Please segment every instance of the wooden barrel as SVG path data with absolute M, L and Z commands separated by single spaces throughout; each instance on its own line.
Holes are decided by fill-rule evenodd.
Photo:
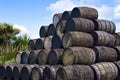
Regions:
M 45 38 L 44 43 L 44 47 L 47 51 L 48 50 L 52 48 L 52 40 L 53 36 L 49 36 Z
M 82 65 L 74 65 L 70 66 L 66 66 L 58 69 L 57 72 L 56 76 L 56 80 L 95 80 L 94 77 L 94 73 L 91 67 L 90 66 Z
M 115 44 L 116 46 L 120 46 L 120 32 L 115 33 L 113 34 L 115 38 Z
M 62 13 L 56 13 L 58 14 L 54 14 L 53 19 L 53 24 L 57 24 L 61 19 L 62 17 Z
M 36 50 L 35 44 L 36 40 L 31 39 L 30 41 L 29 39 L 28 48 L 30 50 Z
M 41 50 L 34 50 L 30 51 L 30 52 L 28 60 L 28 63 L 31 64 L 36 64 L 37 62 L 37 57 L 39 53 Z
M 4 79 L 6 76 L 6 69 L 7 65 L 0 65 L 0 78 Z
M 83 18 L 72 18 L 68 19 L 65 26 L 65 30 L 66 32 L 73 31 L 78 31 L 87 32 L 91 32 L 95 30 L 94 24 L 92 20 L 87 19 Z
M 62 41 L 63 47 L 65 48 L 77 46 L 88 47 L 94 46 L 93 45 L 94 41 L 93 43 L 93 37 L 88 33 L 81 32 L 77 32 L 73 31 L 74 32 L 69 32 L 64 34 Z
M 112 21 L 104 20 L 96 20 L 94 21 L 95 29 L 95 30 L 100 31 L 104 31 L 110 33 L 115 33 L 116 27 L 116 26 Z
M 44 65 L 48 63 L 48 55 L 50 51 L 46 50 L 41 50 L 38 55 L 37 58 L 37 63 L 40 65 Z
M 62 44 L 62 39 L 63 35 L 62 34 L 59 36 L 57 35 L 53 36 L 52 41 L 51 40 L 52 44 L 51 48 L 54 49 L 62 48 L 63 47 Z
M 61 20 L 57 23 L 56 27 L 56 31 L 57 35 L 59 35 L 65 32 L 64 30 L 66 22 L 67 21 L 63 21 Z
M 43 45 L 44 41 L 44 38 L 39 38 L 35 39 L 31 39 L 28 44 L 28 49 L 30 50 L 34 50 L 43 49 L 44 47 L 44 43 Z
M 117 61 L 113 63 L 117 66 L 118 70 L 118 78 L 117 76 L 116 80 L 120 80 L 120 61 Z
M 104 46 L 94 46 L 93 49 L 95 51 L 96 55 L 96 62 L 111 62 L 119 60 L 118 59 L 118 55 L 117 51 L 113 48 L 108 47 Z
M 62 60 L 64 65 L 68 65 L 77 64 L 82 64 L 89 65 L 95 63 L 96 57 L 94 50 L 90 49 L 91 48 L 79 47 L 71 47 L 69 48 L 68 48 L 64 50 Z
M 21 62 L 21 56 L 22 52 L 21 51 L 17 51 L 19 52 L 16 52 L 16 54 L 15 58 L 16 64 L 20 64 Z
M 47 50 L 51 49 L 62 48 L 62 36 L 64 35 L 60 34 L 62 35 L 57 36 L 59 35 L 50 36 L 46 37 L 44 41 L 44 48 Z M 59 44 L 58 45 L 58 43 L 59 43 Z
M 24 51 L 21 55 L 21 64 L 27 64 L 28 63 L 28 59 L 30 52 L 28 51 Z
M 62 15 L 62 20 L 68 20 L 71 16 L 71 11 L 64 11 Z
M 59 68 L 63 66 L 60 65 L 56 65 L 54 66 L 50 66 L 45 68 L 43 72 L 43 80 L 56 80 L 56 73 Z
M 46 66 L 50 66 L 48 65 L 42 65 L 38 67 L 34 67 L 31 72 L 31 80 L 43 80 L 43 70 L 44 70 Z
M 94 45 L 101 46 L 107 46 L 114 47 L 115 45 L 115 38 L 112 34 L 102 31 L 96 31 L 92 33 L 92 35 L 94 39 Z
M 30 80 L 31 76 L 31 72 L 32 68 L 37 67 L 38 67 L 40 66 L 36 64 L 32 65 L 27 65 L 27 64 L 24 66 L 23 67 L 21 70 L 21 80 Z
M 13 69 L 15 65 L 11 64 L 7 66 L 6 69 L 5 73 L 6 77 L 7 80 L 13 80 Z
M 15 65 L 13 69 L 13 80 L 20 80 L 20 76 L 21 70 L 22 69 L 24 65 L 20 64 L 16 65 Z
M 117 78 L 118 74 L 118 70 L 116 65 L 110 62 L 105 62 L 103 63 L 102 61 L 101 63 L 97 63 L 90 66 L 93 68 L 93 69 L 95 73 L 96 77 L 96 79 L 94 80 L 115 80 Z
M 40 30 L 39 31 L 39 35 L 42 39 L 43 38 L 47 36 L 48 29 L 48 26 L 41 26 Z
M 48 27 L 47 37 L 48 36 L 52 36 L 56 34 L 56 28 L 55 24 L 50 24 Z
M 120 60 L 120 46 L 115 46 L 115 48 L 118 54 L 118 60 Z
M 93 20 L 97 19 L 98 17 L 98 12 L 95 8 L 85 7 L 76 7 L 74 8 L 73 9 L 71 15 L 72 18 L 79 18 L 77 17 L 87 18 Z
M 48 55 L 48 63 L 49 65 L 53 65 L 62 64 L 62 61 L 63 49 L 53 49 L 53 51 L 52 49 Z
M 36 39 L 35 43 L 35 47 L 36 49 L 34 50 L 43 49 L 44 47 L 44 38 L 39 38 L 37 39 Z

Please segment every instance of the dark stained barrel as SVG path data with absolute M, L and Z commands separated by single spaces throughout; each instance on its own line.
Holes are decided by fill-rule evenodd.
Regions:
M 20 74 L 21 76 L 20 72 L 21 74 L 21 70 L 24 65 L 20 64 L 16 65 L 15 65 L 13 69 L 13 80 L 20 80 L 21 79 Z
M 50 66 L 45 68 L 43 72 L 43 80 L 56 80 L 56 73 L 59 68 L 63 66 L 60 65 L 56 65 L 54 66 Z
M 41 49 L 45 48 L 44 47 L 44 38 L 38 38 L 37 40 L 36 38 L 35 44 L 36 50 Z
M 52 36 L 56 34 L 56 28 L 55 24 L 50 24 L 48 27 L 47 37 L 48 36 Z
M 31 39 L 29 42 L 28 46 L 29 50 L 34 50 L 43 49 L 44 47 L 44 38 L 38 38 L 36 39 Z
M 93 43 L 93 37 L 88 33 L 81 32 L 77 32 L 73 31 L 74 32 L 69 32 L 64 34 L 62 41 L 63 47 L 65 48 L 77 46 L 88 47 L 94 46 L 93 45 L 94 41 Z
M 53 49 L 53 51 L 52 49 L 48 55 L 48 63 L 49 65 L 53 65 L 62 64 L 62 61 L 63 49 Z
M 115 33 L 113 34 L 115 38 L 115 44 L 116 46 L 120 46 L 120 32 Z
M 120 46 L 115 46 L 115 48 L 118 54 L 118 60 L 120 60 Z
M 71 66 L 66 66 L 58 69 L 57 72 L 56 76 L 56 80 L 94 80 L 94 73 L 91 67 L 90 66 L 82 65 L 73 65 Z
M 62 36 L 64 35 L 60 34 L 62 35 L 57 36 L 59 35 L 50 36 L 46 37 L 44 41 L 44 48 L 47 50 L 51 49 L 62 48 L 63 47 L 62 44 Z
M 94 46 L 94 48 L 93 48 L 96 54 L 96 62 L 110 62 L 117 61 L 118 60 L 118 56 L 117 51 L 113 48 L 108 47 L 104 46 Z
M 68 20 L 71 16 L 71 11 L 64 11 L 62 15 L 62 20 Z
M 48 50 L 52 48 L 52 40 L 53 36 L 49 36 L 45 38 L 44 43 L 44 47 L 47 51 Z
M 61 20 L 57 23 L 56 27 L 56 31 L 57 35 L 59 35 L 65 32 L 64 30 L 66 22 L 67 21 L 63 21 Z
M 48 29 L 48 26 L 41 26 L 40 30 L 39 31 L 39 35 L 42 39 L 43 38 L 47 36 Z
M 104 31 L 110 33 L 115 33 L 116 27 L 116 26 L 112 21 L 104 20 L 95 20 L 94 22 L 95 26 L 95 30 L 100 31 Z
M 115 38 L 112 34 L 102 31 L 96 31 L 92 33 L 92 35 L 94 39 L 94 45 L 101 46 L 107 46 L 114 47 L 115 45 Z
M 13 80 L 13 69 L 15 65 L 10 64 L 10 66 L 9 64 L 6 68 L 5 75 L 6 73 L 6 79 L 9 80 Z
M 91 32 L 95 30 L 94 24 L 92 20 L 87 19 L 83 18 L 72 18 L 68 19 L 65 26 L 65 30 L 66 32 L 73 31 L 78 31 L 87 32 Z
M 30 51 L 29 57 L 28 60 L 29 58 L 28 63 L 31 64 L 36 64 L 37 62 L 37 57 L 39 53 L 41 50 L 34 50 Z
M 47 50 L 51 49 L 62 48 L 62 36 L 64 35 L 60 34 L 62 35 L 57 36 L 59 35 L 50 36 L 46 37 L 44 41 L 44 48 Z
M 62 13 L 56 13 L 58 14 L 54 14 L 53 19 L 53 24 L 57 24 L 61 19 L 62 17 Z
M 93 20 L 97 19 L 98 17 L 98 12 L 95 8 L 85 7 L 76 7 L 74 8 L 73 9 L 71 15 L 72 18 L 79 18 L 77 17 L 87 18 Z
M 31 76 L 31 72 L 32 68 L 37 67 L 39 67 L 39 65 L 35 64 L 33 65 L 27 65 L 23 66 L 22 70 L 21 71 L 21 80 L 30 80 Z
M 116 80 L 120 80 L 120 61 L 117 61 L 113 63 L 117 66 L 118 70 L 118 76 Z
M 62 33 L 59 37 L 58 35 L 53 36 L 51 43 L 52 41 L 52 47 L 50 48 L 55 49 L 64 47 L 62 45 L 62 35 L 63 37 Z
M 30 50 L 36 50 L 35 44 L 36 40 L 31 39 L 30 41 L 29 39 L 28 48 Z
M 95 63 L 96 57 L 94 50 L 90 49 L 91 48 L 79 47 L 72 47 L 68 48 L 64 50 L 62 60 L 64 65 L 68 65 L 77 64 L 81 64 L 90 65 L 94 63 Z
M 41 65 L 38 67 L 34 67 L 31 72 L 31 80 L 43 80 L 43 71 L 45 68 L 46 67 L 50 65 Z
M 118 74 L 118 70 L 116 65 L 110 62 L 105 62 L 103 63 L 102 61 L 101 63 L 97 63 L 92 65 L 91 67 L 92 67 L 95 73 L 96 77 L 96 79 L 94 80 L 115 80 L 117 78 Z
M 48 50 L 41 50 L 38 55 L 37 59 L 37 63 L 40 65 L 44 65 L 48 63 L 48 55 L 50 51 Z
M 28 51 L 24 51 L 21 55 L 21 64 L 27 64 L 28 63 L 28 59 L 30 52 Z
M 0 65 L 0 78 L 3 78 L 3 80 L 6 76 L 6 69 L 7 65 Z
M 22 52 L 21 51 L 17 51 L 19 52 L 16 52 L 16 54 L 15 58 L 16 64 L 20 64 L 21 62 L 21 56 Z

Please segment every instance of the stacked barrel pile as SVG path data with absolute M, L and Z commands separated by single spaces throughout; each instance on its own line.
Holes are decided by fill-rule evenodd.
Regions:
M 65 11 L 62 13 L 55 14 L 53 17 L 53 23 L 47 26 L 42 26 L 40 29 L 40 38 L 30 40 L 29 43 L 28 51 L 24 51 L 22 52 L 18 51 L 16 54 L 16 63 L 18 64 L 6 65 L 0 66 L 0 77 L 4 79 L 11 80 L 120 80 L 120 33 L 115 33 L 116 29 L 114 22 L 107 20 L 102 19 L 98 19 L 98 13 L 96 9 L 88 7 L 76 7 L 71 11 Z

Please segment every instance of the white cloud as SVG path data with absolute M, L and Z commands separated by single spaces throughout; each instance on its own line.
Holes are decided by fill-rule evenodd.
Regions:
M 15 24 L 13 26 L 14 28 L 18 28 L 20 30 L 20 34 L 18 35 L 20 35 L 28 34 L 29 33 L 27 29 L 23 26 Z
M 13 27 L 19 29 L 20 31 L 20 33 L 16 36 L 27 34 L 29 38 L 30 35 L 30 39 L 33 39 L 40 38 L 39 35 L 39 27 L 36 29 L 30 29 L 30 31 L 28 31 L 28 30 L 25 26 L 14 24 Z
M 90 4 L 95 4 L 99 2 L 101 0 L 80 0 L 79 2 L 83 4 L 87 4 L 85 3 Z M 79 0 L 77 0 L 77 1 L 78 1 Z
M 116 19 L 120 19 L 120 6 L 119 4 L 116 8 L 115 6 L 114 12 L 114 16 Z
M 76 6 L 77 6 L 74 2 L 74 0 L 60 0 L 55 3 L 49 4 L 51 5 L 47 7 L 47 10 L 53 12 L 51 13 L 55 13 L 58 12 L 56 13 L 63 12 L 65 10 L 70 10 Z
M 98 11 L 99 15 L 99 18 L 106 19 L 112 19 L 113 14 L 111 13 L 114 13 L 114 8 L 106 6 L 107 5 L 103 5 L 100 7 L 96 7 Z
M 116 26 L 116 32 L 120 32 L 120 22 L 115 22 Z

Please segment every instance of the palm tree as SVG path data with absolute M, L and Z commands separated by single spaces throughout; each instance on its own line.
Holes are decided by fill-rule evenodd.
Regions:
M 28 44 L 29 40 L 30 40 L 26 34 L 22 36 L 18 36 L 13 43 L 13 46 L 18 48 L 18 51 L 24 50 L 23 51 L 27 49 L 28 49 Z
M 24 51 L 28 49 L 28 43 L 29 39 L 27 35 L 26 34 L 22 36 L 17 36 L 15 35 L 19 34 L 20 30 L 15 28 L 13 28 L 13 26 L 9 24 L 5 23 L 4 24 L 0 24 L 0 66 L 2 64 L 11 63 L 15 63 L 15 56 L 17 51 Z
M 20 30 L 12 27 L 14 26 L 6 23 L 3 24 L 0 24 L 0 44 L 2 44 L 6 46 L 7 47 L 8 47 L 8 43 L 16 38 L 16 34 L 19 34 Z

